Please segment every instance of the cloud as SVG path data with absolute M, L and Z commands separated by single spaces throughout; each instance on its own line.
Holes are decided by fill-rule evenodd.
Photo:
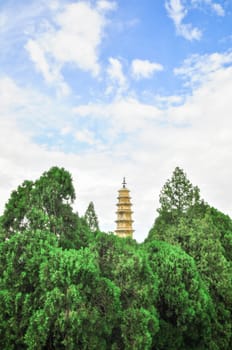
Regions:
M 99 0 L 97 3 L 97 8 L 104 11 L 115 10 L 117 7 L 117 3 L 115 1 Z
M 227 52 L 225 53 L 217 53 L 202 55 L 198 55 L 196 54 L 191 56 L 182 63 L 184 64 L 180 67 L 175 69 L 174 72 L 177 75 L 181 76 L 181 78 L 185 80 L 187 86 L 195 87 L 197 85 L 201 84 L 207 80 L 209 80 L 215 76 L 214 73 L 223 69 L 224 67 L 232 65 L 232 52 Z
M 213 11 L 214 12 L 219 16 L 223 16 L 225 15 L 225 11 L 222 5 L 218 3 L 213 1 L 214 0 L 191 0 L 191 3 L 196 6 L 199 7 L 205 5 L 210 7 Z
M 109 60 L 109 65 L 107 69 L 107 73 L 110 79 L 111 83 L 111 84 L 108 88 L 108 93 L 112 92 L 114 88 L 114 86 L 112 86 L 112 82 L 118 89 L 118 93 L 120 93 L 127 88 L 127 80 L 123 72 L 123 69 L 122 64 L 119 59 L 114 58 L 110 57 Z
M 230 189 L 230 180 L 232 175 L 231 158 L 232 138 L 231 100 L 232 80 L 232 66 L 228 65 L 231 56 L 227 53 L 223 55 L 216 53 L 208 56 L 199 56 L 194 60 L 200 62 L 199 70 L 195 67 L 190 75 L 190 79 L 194 81 L 200 77 L 208 64 L 208 72 L 194 90 L 182 100 L 174 98 L 172 103 L 164 109 L 159 109 L 156 105 L 143 103 L 137 99 L 129 97 L 114 100 L 110 103 L 102 103 L 80 106 L 76 108 L 77 115 L 88 118 L 94 117 L 104 120 L 105 126 L 110 122 L 112 129 L 105 127 L 105 134 L 114 129 L 113 139 L 122 132 L 128 133 L 127 137 L 120 142 L 113 145 L 111 156 L 115 161 L 115 168 L 114 173 L 126 175 L 131 186 L 133 201 L 135 205 L 135 212 L 136 230 L 140 230 L 139 222 L 152 222 L 155 215 L 155 210 L 158 206 L 158 195 L 164 182 L 168 178 L 176 165 L 183 167 L 193 183 L 199 185 L 202 191 L 202 195 L 210 204 L 230 214 L 232 203 Z M 155 208 L 153 213 L 146 212 L 146 208 Z M 117 161 L 116 155 L 122 159 Z
M 198 40 L 201 38 L 202 34 L 201 30 L 197 28 L 192 26 L 192 24 L 184 24 L 183 21 L 187 15 L 188 14 L 188 10 L 187 9 L 183 4 L 181 0 L 166 0 L 165 2 L 165 6 L 168 13 L 168 15 L 173 21 L 176 28 L 177 34 L 184 37 L 186 39 L 191 41 L 194 40 Z
M 225 16 L 225 12 L 223 8 L 220 4 L 216 3 L 212 3 L 212 5 L 211 5 L 213 10 L 215 11 L 218 16 Z
M 232 84 L 232 66 L 230 52 L 222 54 L 217 53 L 191 58 L 182 65 L 182 74 L 190 83 L 199 80 L 200 75 L 205 77 L 182 100 L 175 96 L 158 96 L 156 101 L 170 99 L 165 108 L 160 108 L 158 102 L 147 104 L 128 92 L 127 96 L 110 98 L 90 104 L 83 104 L 76 107 L 73 112 L 68 105 L 61 111 L 61 103 L 19 86 L 10 77 L 0 78 L 0 163 L 2 171 L 0 177 L 3 184 L 1 191 L 1 204 L 6 201 L 11 191 L 25 179 L 34 179 L 51 166 L 56 165 L 65 167 L 72 173 L 77 194 L 75 209 L 83 214 L 91 200 L 94 202 L 102 230 L 113 231 L 115 227 L 115 216 L 117 191 L 120 187 L 122 178 L 126 176 L 133 201 L 135 237 L 140 241 L 144 239 L 154 220 L 160 191 L 164 183 L 177 165 L 183 168 L 192 182 L 200 187 L 203 198 L 210 204 L 231 215 L 232 203 L 230 185 L 232 174 L 231 158 L 232 140 L 231 98 Z M 41 127 L 46 132 L 58 129 L 60 133 L 56 140 L 57 150 L 35 143 L 34 135 Z M 79 143 L 87 143 L 84 153 L 78 143 L 73 152 L 65 153 L 58 145 L 63 136 L 69 139 L 74 135 Z M 102 149 L 98 139 L 105 139 Z
M 94 133 L 90 131 L 85 129 L 86 130 L 80 130 L 75 133 L 75 138 L 76 136 L 77 141 L 84 143 L 86 143 L 92 146 L 96 144 L 96 139 L 95 141 Z
M 153 62 L 148 61 L 150 60 L 145 60 L 135 59 L 132 61 L 131 68 L 132 76 L 136 79 L 147 78 L 151 78 L 154 73 L 163 70 L 163 66 L 161 64 Z
M 70 89 L 68 85 L 64 82 L 64 79 L 60 72 L 59 66 L 54 62 L 53 66 L 48 64 L 45 54 L 43 50 L 36 41 L 32 40 L 29 40 L 26 45 L 25 47 L 28 51 L 30 55 L 31 60 L 34 62 L 36 68 L 43 76 L 45 80 L 48 84 L 55 84 L 57 87 L 59 92 L 63 95 L 67 95 L 70 93 Z
M 91 118 L 90 117 L 100 119 L 104 121 L 105 133 L 107 133 L 107 125 L 108 127 L 108 132 L 110 132 L 108 138 L 112 140 L 112 134 L 115 137 L 121 133 L 132 133 L 140 131 L 144 128 L 148 127 L 149 123 L 155 123 L 160 120 L 161 113 L 158 108 L 152 105 L 146 104 L 139 101 L 135 98 L 127 96 L 118 98 L 108 104 L 102 103 L 93 104 L 85 105 L 81 105 L 75 108 L 74 111 L 78 116 Z
M 38 71 L 40 71 L 47 82 L 52 83 L 57 83 L 60 88 L 66 93 L 68 89 L 63 80 L 61 70 L 66 64 L 84 71 L 90 72 L 93 76 L 97 76 L 100 72 L 99 55 L 99 49 L 104 33 L 106 22 L 105 13 L 114 8 L 113 3 L 106 1 L 102 1 L 98 2 L 96 7 L 92 6 L 89 2 L 80 1 L 76 3 L 70 3 L 61 8 L 57 9 L 57 5 L 53 7 L 54 11 L 52 21 L 49 21 L 44 30 L 40 30 L 35 34 L 33 38 L 29 39 L 25 47 L 28 52 Z
M 211 0 L 191 0 L 187 1 L 181 0 L 165 0 L 165 7 L 167 11 L 168 15 L 172 20 L 175 26 L 178 35 L 181 36 L 190 41 L 196 40 L 200 40 L 202 36 L 202 32 L 199 28 L 195 27 L 190 23 L 183 23 L 189 13 L 192 9 L 196 9 L 201 10 L 203 5 L 210 8 L 216 15 L 221 16 L 225 16 L 225 11 L 221 4 L 215 2 Z
M 0 32 L 4 31 L 5 27 L 6 27 L 7 21 L 8 19 L 6 14 L 4 13 L 0 13 Z

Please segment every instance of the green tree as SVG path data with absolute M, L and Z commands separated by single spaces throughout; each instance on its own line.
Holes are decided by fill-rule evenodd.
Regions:
M 182 217 L 186 218 L 190 221 L 196 217 L 203 217 L 206 211 L 209 206 L 200 197 L 200 191 L 197 186 L 193 186 L 182 169 L 176 166 L 171 178 L 167 180 L 162 189 L 159 198 L 160 206 L 157 210 L 159 216 L 155 219 L 155 223 L 150 231 L 147 239 L 158 239 L 165 240 L 166 231 L 170 226 L 177 225 Z
M 106 349 L 108 344 L 107 341 L 118 319 L 120 310 L 119 289 L 108 279 L 101 276 L 97 263 L 96 256 L 87 248 L 78 250 L 62 250 L 59 248 L 51 251 L 47 261 L 41 264 L 40 269 L 41 301 L 43 306 L 37 310 L 35 312 L 30 319 L 30 323 L 25 335 L 25 341 L 29 349 L 66 349 L 70 350 L 81 349 Z
M 213 345 L 211 341 L 211 324 L 214 314 L 214 310 L 211 298 L 203 281 L 198 271 L 194 260 L 179 248 L 170 245 L 164 242 L 152 241 L 145 244 L 145 248 L 148 253 L 151 267 L 154 273 L 158 275 L 159 282 L 158 293 L 158 299 L 156 305 L 160 319 L 160 330 L 153 338 L 153 349 L 171 349 L 175 350 L 180 349 L 213 349 Z
M 75 198 L 75 191 L 72 182 L 71 174 L 64 169 L 56 167 L 52 167 L 49 171 L 43 173 L 41 177 L 34 182 L 30 181 L 24 181 L 22 185 L 15 191 L 13 191 L 4 211 L 2 218 L 2 226 L 5 231 L 6 238 L 15 232 L 21 232 L 25 230 L 45 229 L 56 234 L 60 239 L 60 244 L 64 247 L 72 247 L 73 233 L 77 225 L 77 217 L 73 212 L 71 205 Z
M 151 242 L 155 239 L 165 241 L 173 245 L 178 245 L 194 259 L 198 270 L 209 291 L 211 297 L 214 304 L 215 312 L 215 316 L 211 325 L 212 331 L 212 340 L 216 349 L 230 349 L 232 340 L 231 319 L 232 282 L 231 279 L 232 272 L 231 268 L 232 234 L 232 223 L 231 219 L 210 206 L 200 199 L 200 194 L 199 189 L 191 184 L 182 170 L 178 168 L 176 168 L 171 179 L 164 186 L 160 196 L 160 208 L 158 209 L 159 215 L 154 224 L 146 241 Z
M 99 225 L 98 218 L 96 214 L 93 202 L 91 201 L 89 204 L 84 216 L 84 218 L 92 233 L 93 232 L 99 231 Z
M 232 260 L 232 222 L 231 218 L 227 215 L 224 214 L 218 210 L 212 207 L 210 207 L 209 211 L 212 222 L 215 227 L 219 233 L 220 237 L 220 241 L 224 249 L 224 254 L 227 260 L 231 262 Z
M 161 207 L 157 210 L 160 215 L 171 222 L 175 221 L 175 219 L 180 217 L 184 213 L 185 213 L 192 207 L 201 204 L 200 195 L 200 191 L 197 186 L 193 186 L 182 169 L 178 167 L 176 167 L 172 175 L 171 179 L 167 180 L 161 191 L 160 198 L 159 197 Z
M 38 350 L 77 349 L 106 349 L 110 342 L 112 331 L 116 326 L 121 313 L 120 290 L 111 280 L 101 275 L 98 263 L 97 252 L 87 248 L 77 250 L 71 249 L 63 249 L 58 246 L 58 238 L 52 233 L 37 230 L 33 232 L 25 231 L 15 234 L 0 244 L 0 348 L 8 350 L 21 349 Z
M 41 299 L 41 290 L 39 280 L 39 272 L 41 264 L 49 254 L 50 250 L 58 246 L 56 235 L 46 231 L 36 230 L 32 233 L 26 230 L 20 233 L 16 233 L 0 243 L 0 348 L 8 350 L 21 349 L 25 349 L 24 337 L 29 325 L 30 319 L 33 315 L 36 309 L 42 308 Z
M 227 260 L 221 240 L 220 232 L 215 225 L 211 215 L 211 211 L 210 208 L 203 218 L 195 218 L 190 222 L 184 218 L 181 219 L 179 224 L 172 227 L 166 230 L 166 235 L 165 240 L 180 246 L 190 255 L 195 259 L 197 267 L 210 292 L 212 299 L 213 299 L 216 311 L 213 337 L 217 343 L 219 349 L 229 349 L 231 340 L 232 329 L 231 328 L 232 291 L 232 282 L 231 277 L 232 275 L 231 262 Z
M 127 239 L 122 239 L 114 235 L 107 235 L 99 233 L 96 238 L 94 247 L 98 252 L 100 269 L 103 276 L 110 279 L 116 286 L 120 288 L 120 299 L 122 307 L 121 317 L 112 334 L 112 338 L 111 343 L 114 343 L 115 349 L 136 349 L 140 350 L 147 349 L 151 349 L 153 335 L 156 334 L 159 328 L 159 321 L 156 308 L 156 303 L 158 291 L 158 284 L 157 275 L 151 269 L 149 264 L 148 257 L 145 250 L 141 249 L 137 243 L 129 238 Z

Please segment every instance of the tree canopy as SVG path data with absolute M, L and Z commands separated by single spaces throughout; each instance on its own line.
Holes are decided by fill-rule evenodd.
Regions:
M 64 168 L 53 167 L 35 181 L 25 181 L 11 195 L 0 221 L 0 348 L 6 350 L 23 349 L 36 350 L 82 349 L 129 350 L 229 350 L 232 346 L 231 314 L 232 306 L 231 264 L 232 244 L 232 221 L 230 217 L 211 207 L 201 199 L 199 189 L 191 184 L 183 170 L 176 168 L 171 179 L 164 186 L 161 192 L 159 214 L 145 242 L 140 244 L 130 238 L 120 238 L 112 234 L 106 234 L 100 231 L 94 206 L 92 201 L 83 217 L 73 212 L 72 204 L 76 196 L 71 176 Z
M 85 213 L 84 218 L 92 233 L 93 232 L 99 231 L 99 225 L 98 218 L 96 214 L 93 202 L 91 201 L 88 206 Z

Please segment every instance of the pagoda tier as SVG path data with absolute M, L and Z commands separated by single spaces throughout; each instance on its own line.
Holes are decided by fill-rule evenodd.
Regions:
M 125 187 L 126 183 L 124 178 L 123 187 L 123 188 L 118 191 L 119 193 L 118 197 L 117 210 L 116 215 L 117 213 L 117 219 L 116 221 L 117 227 L 115 231 L 116 235 L 120 237 L 133 237 L 133 233 L 134 231 L 132 227 L 133 222 L 132 217 L 133 213 L 131 209 L 132 205 L 130 199 L 131 199 L 129 193 L 131 192 Z

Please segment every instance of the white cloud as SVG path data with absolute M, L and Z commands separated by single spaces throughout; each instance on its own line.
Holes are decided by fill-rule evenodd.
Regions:
M 116 87 L 119 88 L 118 92 L 121 93 L 127 86 L 127 81 L 123 71 L 122 63 L 118 59 L 110 57 L 109 60 L 109 65 L 107 69 L 107 73 L 112 83 L 116 84 Z M 111 92 L 113 90 L 113 86 L 111 85 L 107 90 Z
M 15 105 L 20 105 L 20 103 L 23 103 L 22 98 L 20 91 L 20 90 L 16 85 L 9 77 L 5 76 L 0 79 L 0 102 L 1 100 L 0 107 L 0 111 L 1 115 L 4 115 L 9 108 L 14 108 Z
M 50 0 L 47 4 L 50 9 L 53 10 L 57 10 L 59 7 L 59 0 Z
M 54 62 L 54 64 L 53 65 L 49 65 L 46 58 L 45 53 L 43 50 L 36 41 L 30 40 L 29 40 L 26 45 L 25 47 L 28 51 L 30 55 L 31 60 L 33 61 L 35 65 L 37 70 L 42 74 L 46 82 L 50 84 L 56 84 L 60 93 L 63 95 L 67 95 L 70 93 L 70 89 L 68 85 L 64 82 L 64 79 L 60 72 L 59 66 Z
M 60 133 L 62 136 L 70 134 L 72 131 L 72 127 L 69 125 L 65 125 L 65 126 L 61 128 Z
M 225 11 L 222 5 L 218 3 L 213 1 L 214 0 L 191 0 L 192 4 L 197 6 L 200 7 L 201 5 L 205 5 L 210 7 L 218 16 L 223 16 L 225 15 Z
M 2 171 L 0 177 L 3 184 L 1 191 L 1 206 L 12 190 L 25 179 L 34 179 L 52 165 L 63 166 L 72 173 L 77 193 L 76 209 L 82 214 L 91 200 L 94 202 L 101 226 L 106 231 L 115 229 L 115 215 L 117 191 L 120 187 L 122 178 L 126 176 L 133 202 L 135 237 L 140 240 L 145 237 L 154 220 L 160 191 L 163 184 L 177 165 L 183 167 L 192 182 L 200 187 L 203 196 L 210 204 L 231 215 L 232 201 L 231 186 L 232 168 L 231 164 L 232 134 L 231 102 L 232 76 L 231 57 L 229 53 L 217 54 L 206 56 L 198 56 L 188 68 L 182 67 L 188 79 L 195 81 L 204 72 L 209 71 L 197 86 L 181 105 L 170 105 L 165 109 L 158 108 L 156 104 L 147 104 L 134 97 L 117 98 L 107 103 L 103 102 L 79 106 L 75 109 L 76 121 L 73 125 L 73 112 L 67 109 L 66 113 L 57 114 L 60 108 L 56 101 L 48 101 L 46 97 L 37 96 L 35 92 L 26 90 L 18 86 L 9 78 L 0 79 L 0 163 Z M 55 125 L 59 125 L 61 135 L 76 135 L 77 139 L 90 145 L 89 149 L 83 153 L 77 148 L 74 154 L 66 154 L 60 151 L 49 150 L 32 142 L 24 127 L 19 129 L 19 115 L 26 115 L 34 132 L 40 124 L 50 129 Z M 97 131 L 106 141 L 104 150 L 100 149 L 94 129 L 81 126 L 82 120 L 88 120 L 91 126 L 102 122 L 103 127 Z M 178 102 L 178 97 L 173 96 L 173 102 Z M 39 120 L 41 113 L 44 117 Z M 159 96 L 161 100 L 166 98 Z M 52 120 L 50 116 L 56 116 Z
M 106 104 L 102 103 L 79 106 L 73 110 L 76 114 L 82 117 L 89 117 L 100 118 L 108 122 L 110 133 L 109 138 L 112 139 L 112 135 L 116 136 L 121 133 L 133 133 L 141 130 L 149 125 L 149 123 L 155 123 L 159 121 L 161 116 L 161 112 L 155 106 L 139 102 L 137 99 L 130 97 L 116 98 L 112 103 Z
M 98 75 L 100 71 L 100 67 L 98 58 L 99 52 L 98 52 L 104 33 L 104 29 L 106 24 L 105 11 L 113 9 L 113 5 L 106 1 L 99 2 L 95 8 L 89 2 L 79 1 L 80 2 L 68 4 L 58 10 L 55 6 L 53 22 L 49 23 L 42 32 L 40 31 L 32 38 L 29 40 L 25 46 L 32 60 L 35 64 L 37 69 L 42 73 L 46 81 L 56 83 L 67 93 L 67 87 L 64 83 L 61 73 L 61 69 L 68 64 L 74 66 L 81 70 L 88 71 L 94 76 Z M 104 8 L 104 14 L 102 11 Z
M 101 10 L 106 11 L 115 10 L 117 7 L 117 3 L 115 1 L 99 0 L 97 3 L 97 8 Z
M 104 119 L 112 124 L 112 128 L 116 134 L 125 131 L 130 135 L 120 145 L 116 144 L 111 155 L 115 160 L 116 155 L 121 156 L 121 163 L 116 161 L 114 173 L 121 174 L 121 176 L 127 175 L 135 207 L 135 214 L 136 230 L 140 231 L 140 223 L 151 222 L 155 215 L 155 210 L 158 206 L 158 195 L 164 182 L 168 178 L 176 165 L 183 167 L 193 182 L 199 186 L 206 201 L 231 215 L 232 197 L 229 189 L 232 173 L 231 160 L 232 138 L 231 100 L 232 82 L 232 67 L 224 63 L 229 61 L 229 55 L 222 56 L 215 54 L 210 56 L 199 56 L 197 60 L 201 62 L 200 69 L 204 66 L 210 65 L 209 71 L 210 79 L 208 75 L 201 81 L 201 85 L 194 89 L 181 105 L 175 106 L 171 105 L 166 109 L 161 110 L 153 105 L 148 105 L 140 102 L 134 98 L 127 98 L 116 100 L 108 104 L 99 104 L 80 106 L 76 109 L 76 114 L 87 117 L 96 116 Z M 201 74 L 195 68 L 191 75 L 191 79 L 196 80 Z M 154 208 L 153 212 L 148 213 L 146 208 Z M 176 97 L 174 102 L 181 102 Z
M 177 31 L 177 34 L 184 37 L 186 39 L 191 41 L 194 40 L 198 40 L 201 38 L 202 34 L 201 30 L 197 28 L 192 26 L 192 24 L 184 24 L 183 21 L 187 15 L 188 13 L 187 7 L 184 6 L 181 0 L 166 0 L 165 2 L 165 6 L 168 13 L 168 15 L 173 21 Z
M 214 77 L 214 73 L 226 66 L 232 65 L 232 52 L 222 53 L 223 54 L 215 53 L 207 55 L 196 55 L 198 54 L 193 55 L 184 61 L 183 65 L 180 67 L 175 69 L 174 72 L 176 75 L 180 75 L 186 82 L 186 85 L 189 85 L 193 87 L 198 84 L 201 84 L 207 80 L 211 79 L 211 77 Z
M 163 70 L 163 66 L 161 64 L 153 62 L 151 62 L 148 60 L 133 59 L 131 66 L 132 75 L 135 79 L 148 78 L 152 77 L 152 75 L 156 72 L 161 71 Z
M 32 60 L 35 64 L 37 69 L 42 73 L 44 77 L 47 82 L 51 82 L 57 79 L 57 73 L 51 72 L 50 69 L 49 65 L 46 60 L 44 52 L 41 48 L 36 41 L 30 40 L 29 40 L 26 45 L 26 48 L 30 54 L 30 56 Z
M 211 5 L 213 10 L 217 13 L 218 16 L 224 16 L 225 14 L 225 12 L 223 8 L 220 4 L 216 3 L 212 3 L 212 5 Z
M 95 137 L 94 138 L 94 133 L 86 129 L 84 130 L 78 130 L 75 134 L 76 139 L 80 142 L 86 143 L 92 146 L 92 145 L 96 144 Z
M 202 5 L 206 5 L 214 12 L 219 16 L 225 16 L 225 11 L 221 4 L 215 2 L 211 0 L 191 0 L 187 1 L 181 0 L 166 0 L 165 5 L 168 15 L 172 20 L 175 26 L 178 35 L 179 35 L 190 41 L 195 40 L 200 40 L 202 36 L 202 32 L 199 28 L 195 27 L 190 23 L 183 23 L 190 11 L 194 8 L 201 9 Z
M 0 13 L 0 32 L 1 32 L 5 29 L 7 22 L 8 19 L 6 14 L 4 13 Z

